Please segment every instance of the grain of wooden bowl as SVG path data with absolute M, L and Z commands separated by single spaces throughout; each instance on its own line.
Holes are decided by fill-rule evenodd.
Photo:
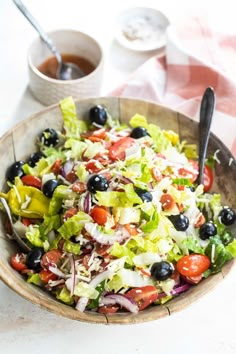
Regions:
M 107 315 L 87 311 L 83 313 L 59 302 L 47 293 L 34 285 L 28 284 L 9 264 L 10 256 L 18 250 L 17 244 L 5 238 L 6 231 L 4 219 L 1 212 L 0 219 L 0 277 L 3 282 L 21 296 L 47 310 L 71 319 L 87 322 L 107 324 L 130 324 L 156 320 L 169 315 L 188 306 L 213 289 L 232 268 L 234 261 L 227 263 L 221 272 L 206 279 L 189 290 L 164 305 L 152 307 L 137 314 L 123 313 L 118 313 Z M 124 98 L 105 97 L 107 98 L 94 98 L 76 101 L 78 116 L 86 118 L 89 108 L 96 104 L 103 104 L 114 117 L 118 117 L 126 123 L 134 113 L 144 114 L 149 121 L 158 124 L 161 128 L 175 130 L 179 135 L 181 140 L 186 140 L 192 143 L 197 143 L 198 131 L 198 123 L 183 115 L 166 107 L 147 101 Z M 31 152 L 35 151 L 35 138 L 44 128 L 52 127 L 59 130 L 62 126 L 62 116 L 58 104 L 51 106 L 21 122 L 3 136 L 0 140 L 0 157 L 1 161 L 0 178 L 0 190 L 6 189 L 5 170 L 15 161 L 28 157 Z M 228 149 L 215 135 L 211 134 L 208 153 L 212 154 L 219 149 L 218 156 L 222 164 L 216 164 L 214 184 L 212 188 L 214 192 L 220 192 L 224 203 L 236 209 L 236 194 L 231 192 L 236 190 L 236 163 Z M 230 166 L 228 161 L 232 162 Z

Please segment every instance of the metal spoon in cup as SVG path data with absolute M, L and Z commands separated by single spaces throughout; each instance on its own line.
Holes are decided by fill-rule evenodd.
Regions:
M 72 63 L 64 63 L 60 54 L 56 48 L 52 41 L 37 22 L 35 19 L 24 5 L 20 0 L 13 0 L 13 1 L 18 8 L 40 35 L 40 36 L 43 41 L 56 57 L 58 64 L 58 69 L 56 75 L 58 80 L 71 80 L 78 79 L 85 76 L 85 74 L 81 69 L 81 68 L 76 65 Z
M 199 166 L 199 171 L 198 182 L 199 184 L 203 184 L 204 180 L 204 167 L 206 155 L 208 144 L 209 138 L 212 119 L 213 114 L 215 106 L 215 94 L 213 89 L 214 88 L 208 87 L 204 93 L 201 103 L 200 111 L 199 134 L 199 161 L 198 159 Z

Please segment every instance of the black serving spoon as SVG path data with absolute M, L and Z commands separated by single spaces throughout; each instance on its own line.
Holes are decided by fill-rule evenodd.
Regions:
M 199 158 L 198 156 L 199 170 L 198 183 L 203 185 L 204 179 L 204 167 L 210 132 L 211 125 L 213 113 L 215 108 L 215 94 L 213 88 L 209 87 L 205 90 L 201 103 L 200 111 L 199 134 Z

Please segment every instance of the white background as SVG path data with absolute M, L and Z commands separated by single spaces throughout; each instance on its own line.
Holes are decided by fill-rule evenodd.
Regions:
M 199 353 L 204 354 L 235 354 L 236 350 L 235 326 L 236 322 L 236 274 L 235 270 L 210 293 L 188 308 L 167 318 L 145 324 L 128 326 L 110 326 L 86 324 L 59 317 L 35 306 L 15 294 L 0 281 L 0 353 L 7 354 L 67 353 L 94 354 L 155 354 Z M 164 11 L 174 25 L 183 24 L 186 19 L 196 13 L 204 13 L 218 29 L 229 30 L 235 26 L 235 18 L 234 1 L 224 1 L 198 0 L 194 1 L 188 0 L 148 0 L 144 1 L 124 0 L 84 0 L 25 0 L 25 3 L 41 24 L 47 31 L 59 28 L 71 28 L 84 31 L 96 37 L 101 43 L 105 52 L 105 73 L 102 93 L 106 94 L 120 83 L 152 54 L 132 53 L 120 47 L 113 39 L 115 18 L 123 9 L 133 6 L 150 6 Z M 10 0 L 0 0 L 0 135 L 16 122 L 41 109 L 42 105 L 34 100 L 27 89 L 28 78 L 27 73 L 27 50 L 36 33 L 16 8 Z

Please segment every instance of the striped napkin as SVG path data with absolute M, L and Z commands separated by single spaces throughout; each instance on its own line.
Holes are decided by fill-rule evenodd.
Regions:
M 132 74 L 124 84 L 114 90 L 111 94 L 117 96 L 122 96 L 148 99 L 171 107 L 190 116 L 195 120 L 199 120 L 200 102 L 203 94 L 207 86 L 213 87 L 216 94 L 216 109 L 213 117 L 212 130 L 225 144 L 236 157 L 236 33 L 231 35 L 212 31 L 207 25 L 203 19 L 193 18 L 191 22 L 182 28 L 169 27 L 167 33 L 167 44 L 165 56 L 159 57 L 152 57 L 147 61 Z

